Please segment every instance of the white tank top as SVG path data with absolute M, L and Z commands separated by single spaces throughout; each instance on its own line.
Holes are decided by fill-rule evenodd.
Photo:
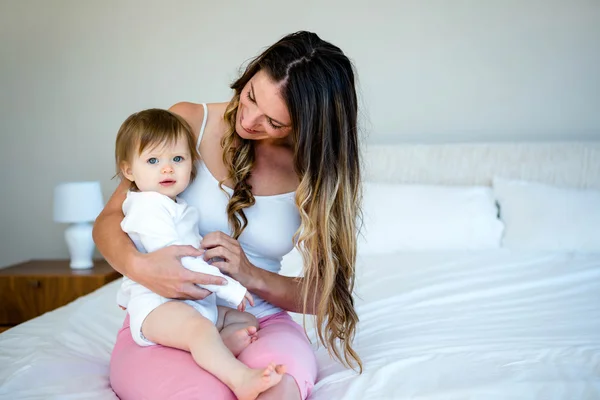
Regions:
M 281 268 L 281 261 L 283 256 L 293 249 L 293 236 L 300 225 L 300 216 L 295 203 L 295 192 L 281 194 L 269 196 L 254 196 L 256 201 L 254 205 L 243 210 L 249 222 L 245 229 L 238 239 L 250 262 L 258 267 L 277 274 Z M 208 169 L 203 161 L 199 161 L 197 167 L 198 171 L 196 178 L 180 196 L 190 205 L 195 207 L 199 212 L 199 233 L 203 236 L 211 232 L 220 231 L 232 235 L 229 225 L 226 210 L 229 198 L 220 188 L 217 180 Z M 261 299 L 253 294 L 255 306 L 245 309 L 259 318 L 273 314 L 283 310 Z M 204 117 L 198 140 L 198 149 L 202 139 L 206 125 L 208 110 L 204 103 Z M 230 188 L 223 186 L 229 194 L 234 193 Z

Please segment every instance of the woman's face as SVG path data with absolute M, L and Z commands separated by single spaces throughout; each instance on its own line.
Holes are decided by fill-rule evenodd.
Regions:
M 269 140 L 279 141 L 287 137 L 291 131 L 291 123 L 289 113 L 286 105 L 280 94 L 280 85 L 273 82 L 265 72 L 259 70 L 250 80 L 241 91 L 237 113 L 236 130 L 241 138 L 253 140 Z

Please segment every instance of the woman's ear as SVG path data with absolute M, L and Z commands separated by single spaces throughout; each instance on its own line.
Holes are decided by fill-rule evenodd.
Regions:
M 132 182 L 134 182 L 134 177 L 132 173 L 132 169 L 130 164 L 129 163 L 124 161 L 124 162 L 121 163 L 121 171 L 123 176 L 127 179 Z

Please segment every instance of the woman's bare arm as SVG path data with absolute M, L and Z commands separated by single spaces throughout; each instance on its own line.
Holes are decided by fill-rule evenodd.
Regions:
M 134 264 L 137 251 L 131 240 L 121 229 L 120 224 L 124 217 L 121 206 L 122 207 L 129 186 L 127 181 L 122 181 L 119 185 L 98 217 L 95 222 L 93 232 L 93 237 L 97 247 L 100 252 L 113 268 L 122 274 L 128 276 L 131 268 Z
M 248 280 L 248 284 L 247 289 L 253 293 L 255 293 L 263 299 L 276 306 L 288 311 L 299 313 L 304 313 L 303 307 L 302 288 L 304 278 L 298 278 L 288 277 L 277 274 L 255 267 L 251 273 L 252 278 Z M 318 292 L 316 289 L 308 294 L 306 314 L 315 314 L 319 299 Z

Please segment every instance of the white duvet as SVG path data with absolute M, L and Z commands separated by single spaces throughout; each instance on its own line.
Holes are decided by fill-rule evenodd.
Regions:
M 503 250 L 472 253 L 408 253 L 384 255 L 360 259 L 356 292 L 358 312 L 361 320 L 355 345 L 364 362 L 365 372 L 359 376 L 332 361 L 322 347 L 318 348 L 319 378 L 311 396 L 311 400 L 351 399 L 600 399 L 600 254 L 523 254 Z M 115 294 L 120 282 L 115 282 L 62 308 L 0 334 L 0 399 L 117 399 L 110 388 L 107 374 L 111 348 L 124 314 L 115 304 Z

